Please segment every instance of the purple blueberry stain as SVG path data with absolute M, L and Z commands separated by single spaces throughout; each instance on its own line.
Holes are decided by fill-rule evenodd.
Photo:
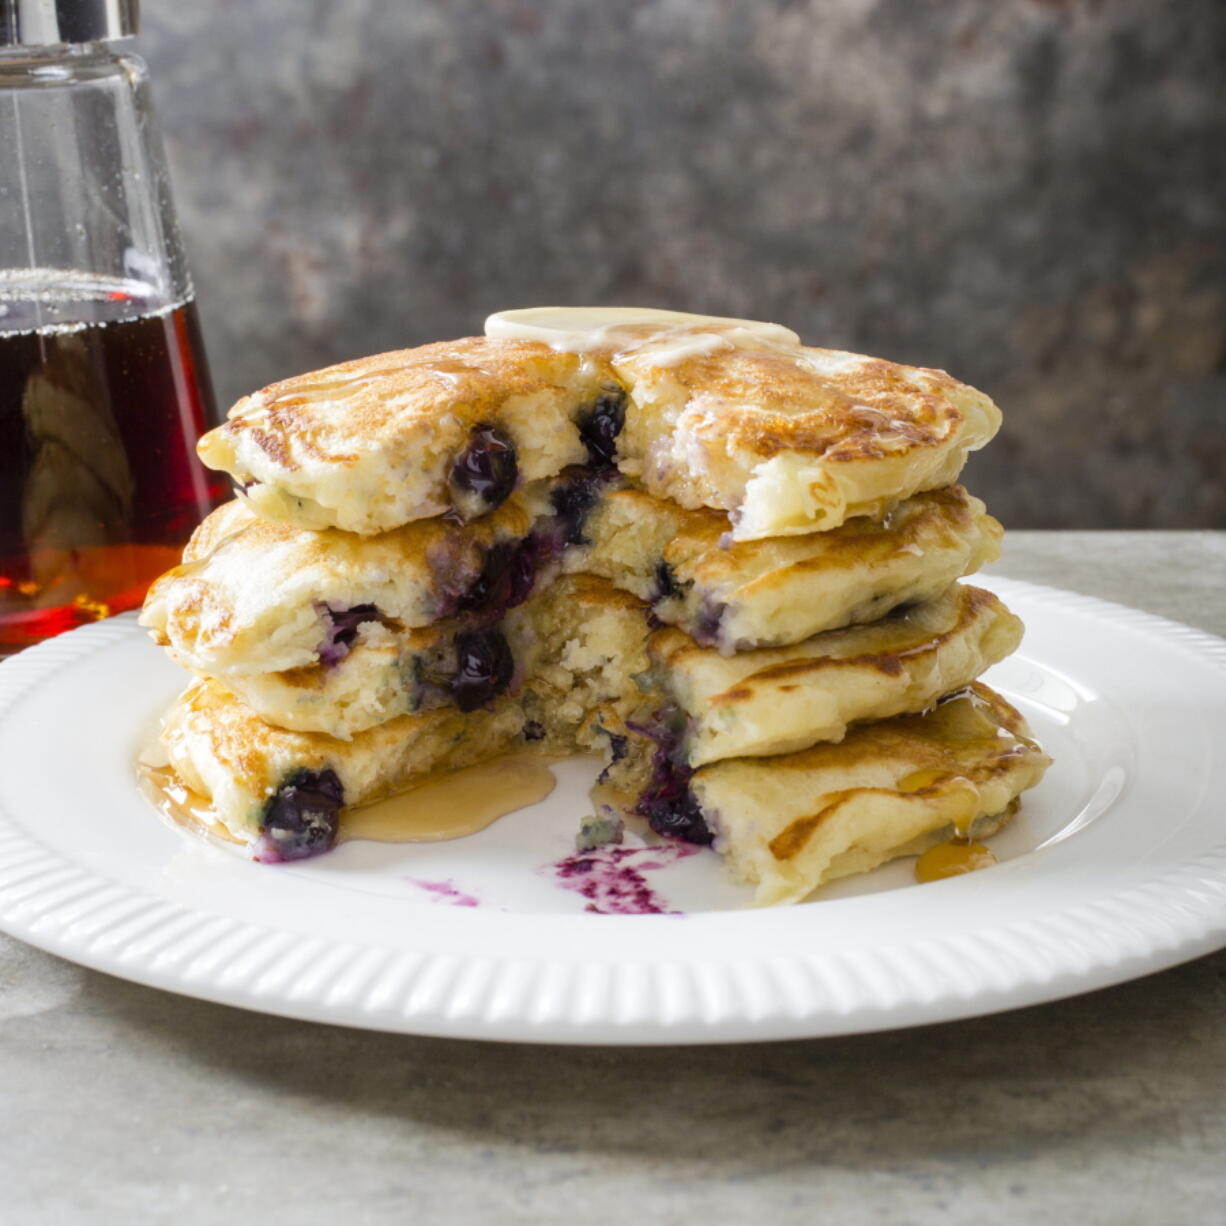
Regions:
M 682 914 L 669 906 L 666 899 L 649 884 L 645 874 L 669 867 L 701 850 L 693 844 L 672 839 L 652 847 L 632 848 L 605 845 L 594 850 L 570 855 L 548 867 L 560 888 L 578 893 L 586 902 L 585 911 L 608 915 Z
M 455 507 L 464 518 L 472 518 L 500 505 L 515 488 L 518 478 L 518 460 L 515 445 L 509 437 L 492 424 L 484 423 L 473 427 L 466 446 L 454 460 L 449 476 L 449 485 Z
M 325 635 L 316 649 L 321 663 L 328 667 L 334 667 L 347 657 L 355 640 L 360 626 L 366 622 L 382 620 L 380 612 L 374 604 L 366 603 L 348 607 L 317 602 L 316 609 L 325 622 Z
M 411 878 L 407 879 L 430 896 L 432 902 L 462 907 L 477 907 L 481 905 L 478 898 L 458 888 L 452 879 L 434 880 Z
M 290 775 L 264 806 L 260 824 L 261 833 L 255 849 L 254 859 L 264 863 L 276 863 L 304 859 L 330 850 L 336 839 L 339 812 L 344 802 L 344 789 L 339 778 L 331 768 L 318 771 L 300 769 Z

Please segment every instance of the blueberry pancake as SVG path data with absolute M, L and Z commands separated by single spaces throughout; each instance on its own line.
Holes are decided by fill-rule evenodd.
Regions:
M 946 697 L 930 711 L 857 726 L 843 741 L 768 759 L 737 759 L 706 766 L 691 775 L 658 758 L 656 774 L 638 802 L 655 827 L 700 842 L 713 842 L 734 878 L 754 886 L 758 905 L 799 902 L 827 881 L 870 870 L 897 856 L 915 855 L 950 837 L 985 837 L 1013 817 L 1017 797 L 1040 780 L 1050 760 L 1033 741 L 1020 714 L 989 688 L 978 683 Z
M 331 640 L 327 655 L 301 667 L 277 671 L 212 672 L 260 718 L 279 728 L 326 733 L 344 740 L 400 715 L 446 705 L 473 711 L 549 672 L 574 647 L 577 617 L 598 606 L 618 620 L 616 667 L 625 693 L 639 692 L 644 703 L 678 707 L 686 720 L 685 750 L 692 765 L 736 755 L 778 753 L 842 735 L 847 723 L 919 709 L 949 689 L 966 683 L 1017 646 L 1021 625 L 991 593 L 954 584 L 938 597 L 869 624 L 819 634 L 797 644 L 724 656 L 671 627 L 651 634 L 650 606 L 595 575 L 563 575 L 532 592 L 531 572 L 527 579 L 488 585 L 504 592 L 496 604 L 408 630 L 373 609 L 345 644 Z M 583 625 L 583 642 L 592 642 L 596 628 Z
M 988 442 L 1000 426 L 1000 411 L 986 395 L 937 370 L 905 366 L 861 355 L 807 347 L 714 347 L 705 351 L 681 350 L 671 335 L 643 342 L 614 356 L 611 365 L 628 395 L 625 424 L 618 441 L 619 468 L 647 491 L 689 508 L 707 506 L 729 512 L 736 541 L 828 530 L 857 515 L 880 517 L 899 500 L 956 482 L 968 454 Z
M 517 573 L 516 556 L 542 512 L 541 498 L 532 490 L 513 495 L 493 513 L 467 526 L 442 518 L 420 521 L 379 536 L 365 537 L 332 529 L 314 532 L 257 517 L 241 499 L 225 504 L 202 522 L 185 550 L 183 563 L 156 580 L 146 599 L 140 622 L 188 669 L 214 676 L 265 673 L 339 662 L 353 645 L 386 640 L 388 626 L 412 630 L 481 603 L 483 591 Z
M 374 669 L 391 667 L 416 630 L 457 615 L 487 622 L 522 601 L 537 585 L 539 572 L 561 557 L 564 569 L 598 575 L 652 603 L 656 616 L 724 652 L 797 642 L 828 629 L 873 620 L 900 604 L 925 601 L 997 553 L 1001 528 L 960 486 L 921 495 L 900 505 L 883 524 L 860 517 L 828 533 L 727 545 L 727 518 L 716 511 L 688 511 L 635 490 L 619 490 L 581 470 L 572 470 L 558 484 L 539 483 L 518 493 L 490 515 L 464 526 L 440 516 L 369 538 L 336 530 L 314 532 L 260 519 L 237 499 L 211 514 L 192 537 L 181 564 L 159 579 L 149 593 L 140 621 L 190 670 L 225 680 L 266 714 L 276 708 L 242 687 L 279 672 L 296 695 L 291 705 L 318 707 L 325 689 L 356 693 L 350 732 L 413 708 L 391 696 L 388 677 L 357 679 L 353 656 L 363 652 Z M 318 729 L 347 736 L 339 724 Z M 334 675 L 343 661 L 352 677 Z
M 617 465 L 649 492 L 691 508 L 705 506 L 728 511 L 738 541 L 827 530 L 856 515 L 881 516 L 900 499 L 955 482 L 969 452 L 990 440 L 1001 418 L 990 398 L 941 372 L 795 344 L 785 328 L 718 320 L 630 329 L 629 346 L 613 354 L 569 352 L 537 340 L 466 338 L 360 359 L 277 383 L 238 402 L 227 423 L 203 436 L 198 449 L 206 465 L 228 472 L 258 515 L 312 529 L 335 527 L 369 535 L 445 512 L 471 520 L 498 506 L 521 483 L 553 476 L 571 464 Z
M 177 779 L 206 802 L 212 815 L 232 839 L 248 846 L 254 858 L 268 862 L 298 859 L 328 851 L 335 841 L 340 813 L 347 806 L 374 801 L 413 786 L 434 772 L 457 769 L 495 756 L 519 737 L 523 722 L 519 710 L 510 702 L 466 715 L 450 707 L 392 719 L 346 742 L 318 733 L 293 732 L 269 727 L 218 682 L 197 678 L 178 699 L 164 718 L 161 740 Z
M 330 848 L 344 810 L 414 786 L 433 771 L 454 769 L 491 758 L 510 748 L 534 747 L 552 752 L 601 752 L 611 764 L 630 750 L 623 722 L 642 697 L 629 671 L 647 670 L 645 613 L 640 602 L 600 581 L 578 576 L 562 580 L 542 596 L 533 620 L 535 631 L 551 649 L 517 696 L 502 696 L 466 714 L 453 706 L 402 715 L 341 740 L 318 732 L 289 731 L 271 726 L 219 682 L 200 679 L 192 682 L 165 718 L 161 740 L 179 780 L 205 800 L 221 825 L 262 859 L 297 859 Z
M 727 515 L 707 509 L 689 510 L 635 489 L 612 490 L 595 503 L 582 532 L 587 543 L 566 552 L 563 568 L 601 575 L 652 604 L 657 617 L 726 654 L 758 647 L 794 644 L 823 631 L 875 620 L 900 605 L 934 599 L 956 579 L 997 558 L 1003 529 L 979 501 L 957 485 L 915 496 L 895 507 L 883 522 L 859 516 L 827 532 L 731 543 Z
M 153 584 L 140 620 L 195 678 L 166 717 L 162 740 L 172 770 L 205 820 L 263 861 L 292 860 L 329 850 L 352 809 L 515 749 L 603 754 L 602 786 L 661 835 L 713 846 L 763 903 L 799 901 L 822 883 L 955 836 L 981 835 L 1003 825 L 1048 764 L 1016 711 L 975 678 L 1018 647 L 1022 624 L 993 594 L 957 581 L 998 557 L 1002 528 L 956 481 L 968 454 L 993 437 L 1001 418 L 990 398 L 942 372 L 807 346 L 779 324 L 633 308 L 545 308 L 492 315 L 485 335 L 378 355 L 286 380 L 246 398 L 198 446 L 203 461 L 234 476 L 239 497 L 201 524 L 178 566 Z
M 500 505 L 521 484 L 556 475 L 566 466 L 589 461 L 601 465 L 621 421 L 621 395 L 601 361 L 557 351 L 538 342 L 494 341 L 476 336 L 363 358 L 278 382 L 237 402 L 225 424 L 204 435 L 197 448 L 205 464 L 230 474 L 254 511 L 265 518 L 312 529 L 335 527 L 362 534 L 385 532 L 412 521 L 447 513 L 463 520 L 474 519 Z
M 923 710 L 945 693 L 965 685 L 1016 649 L 1022 638 L 1022 623 L 991 592 L 957 583 L 934 600 L 902 610 L 872 623 L 831 631 L 789 647 L 755 650 L 728 657 L 698 645 L 673 627 L 654 634 L 649 643 L 655 683 L 685 719 L 680 747 L 691 766 L 731 757 L 775 755 L 843 737 L 849 724 Z
M 948 485 L 957 479 L 968 453 L 986 444 L 1000 427 L 1000 411 L 986 395 L 938 370 L 906 366 L 858 354 L 801 346 L 795 334 L 778 325 L 630 308 L 551 308 L 501 312 L 486 321 L 488 335 L 536 339 L 561 351 L 605 357 L 627 397 L 624 426 L 616 442 L 619 468 L 649 492 L 688 508 L 709 507 L 730 513 L 735 540 L 748 540 L 827 530 L 856 515 L 882 516 L 891 505 L 918 492 Z
M 322 733 L 344 740 L 400 715 L 451 705 L 465 712 L 485 708 L 505 694 L 519 695 L 526 681 L 551 675 L 581 640 L 586 650 L 599 637 L 597 624 L 584 624 L 580 641 L 575 618 L 602 616 L 617 625 L 616 652 L 606 663 L 619 672 L 618 693 L 639 694 L 629 676 L 647 670 L 646 643 L 650 630 L 646 605 L 597 578 L 569 575 L 496 612 L 456 616 L 418 629 L 402 630 L 374 620 L 361 624 L 357 638 L 340 658 L 280 672 L 229 674 L 218 678 L 260 718 L 277 728 Z

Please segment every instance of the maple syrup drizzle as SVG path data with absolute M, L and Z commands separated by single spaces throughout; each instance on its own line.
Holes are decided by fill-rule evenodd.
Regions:
M 216 837 L 226 842 L 242 845 L 245 841 L 235 836 L 217 819 L 207 798 L 186 786 L 170 766 L 153 764 L 144 760 L 137 760 L 138 784 L 142 793 L 162 816 L 172 824 L 195 834 Z
M 940 880 L 994 866 L 999 862 L 992 851 L 984 845 L 964 839 L 952 839 L 935 845 L 919 856 L 915 865 L 915 874 L 918 881 L 924 883 Z

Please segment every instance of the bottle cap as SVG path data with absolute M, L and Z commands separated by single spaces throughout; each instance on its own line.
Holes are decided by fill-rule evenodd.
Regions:
M 139 26 L 139 0 L 0 0 L 0 46 L 47 46 L 105 41 L 127 38 L 136 34 Z

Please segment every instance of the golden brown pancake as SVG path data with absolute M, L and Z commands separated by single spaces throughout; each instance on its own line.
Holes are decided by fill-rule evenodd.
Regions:
M 859 516 L 830 531 L 753 541 L 731 542 L 728 516 L 709 509 L 688 510 L 636 489 L 612 490 L 595 506 L 583 531 L 588 544 L 568 552 L 563 567 L 598 574 L 653 604 L 655 615 L 706 645 L 718 646 L 723 653 L 796 643 L 824 631 L 876 620 L 898 605 L 934 599 L 956 579 L 997 558 L 1002 528 L 960 485 L 917 495 L 895 507 L 882 522 Z
M 904 497 L 955 482 L 968 452 L 986 443 L 999 427 L 1000 413 L 987 396 L 939 371 L 796 344 L 787 330 L 734 320 L 700 320 L 690 323 L 622 327 L 629 344 L 618 352 L 568 352 L 536 340 L 468 338 L 363 358 L 274 384 L 238 402 L 225 425 L 204 436 L 198 449 L 206 464 L 230 473 L 259 515 L 309 528 L 335 527 L 371 534 L 450 510 L 471 519 L 499 504 L 515 484 L 550 477 L 572 464 L 613 460 L 646 490 L 690 508 L 705 506 L 728 512 L 738 541 L 827 530 L 858 514 L 879 517 Z M 603 396 L 614 408 L 593 428 Z
M 997 693 L 978 683 L 942 701 L 931 711 L 858 726 L 840 744 L 825 744 L 781 757 L 724 761 L 700 769 L 689 786 L 733 876 L 755 886 L 758 905 L 800 901 L 826 881 L 871 869 L 897 856 L 918 854 L 933 844 L 954 836 L 982 837 L 1011 818 L 1016 797 L 1039 781 L 1051 761 L 1034 742 L 1021 715 Z
M 967 684 L 1019 646 L 1023 625 L 991 592 L 957 583 L 935 599 L 873 623 L 828 632 L 792 646 L 745 652 L 728 658 L 698 646 L 675 628 L 656 633 L 648 644 L 658 683 L 688 718 L 682 746 L 690 766 L 732 757 L 778 755 L 819 742 L 840 740 L 850 724 L 923 710 L 945 693 Z
M 672 335 L 614 354 L 613 369 L 629 395 L 626 424 L 619 441 L 619 467 L 649 492 L 689 507 L 706 506 L 729 511 L 737 541 L 828 530 L 857 515 L 881 516 L 893 504 L 916 493 L 954 483 L 969 452 L 986 444 L 1000 426 L 1000 412 L 987 396 L 939 371 L 839 351 L 782 345 L 684 350 Z
M 230 474 L 251 506 L 260 516 L 309 528 L 337 527 L 364 534 L 387 531 L 411 521 L 454 510 L 467 520 L 494 508 L 515 485 L 551 476 L 588 457 L 576 420 L 591 410 L 608 385 L 608 373 L 600 363 L 536 343 L 465 338 L 355 360 L 278 382 L 237 402 L 227 423 L 202 437 L 198 450 L 205 464 Z
M 465 526 L 443 517 L 419 521 L 377 536 L 362 536 L 334 529 L 315 532 L 258 517 L 239 499 L 214 511 L 197 529 L 184 553 L 184 563 L 161 576 L 149 590 L 140 620 L 183 666 L 202 674 L 218 677 L 261 674 L 314 667 L 336 633 L 338 616 L 348 610 L 369 608 L 378 617 L 357 626 L 357 641 L 387 643 L 389 627 L 397 634 L 426 626 L 453 613 L 456 602 L 474 586 L 492 548 L 513 545 L 525 538 L 549 505 L 539 490 L 529 489 L 513 495 L 492 514 Z

